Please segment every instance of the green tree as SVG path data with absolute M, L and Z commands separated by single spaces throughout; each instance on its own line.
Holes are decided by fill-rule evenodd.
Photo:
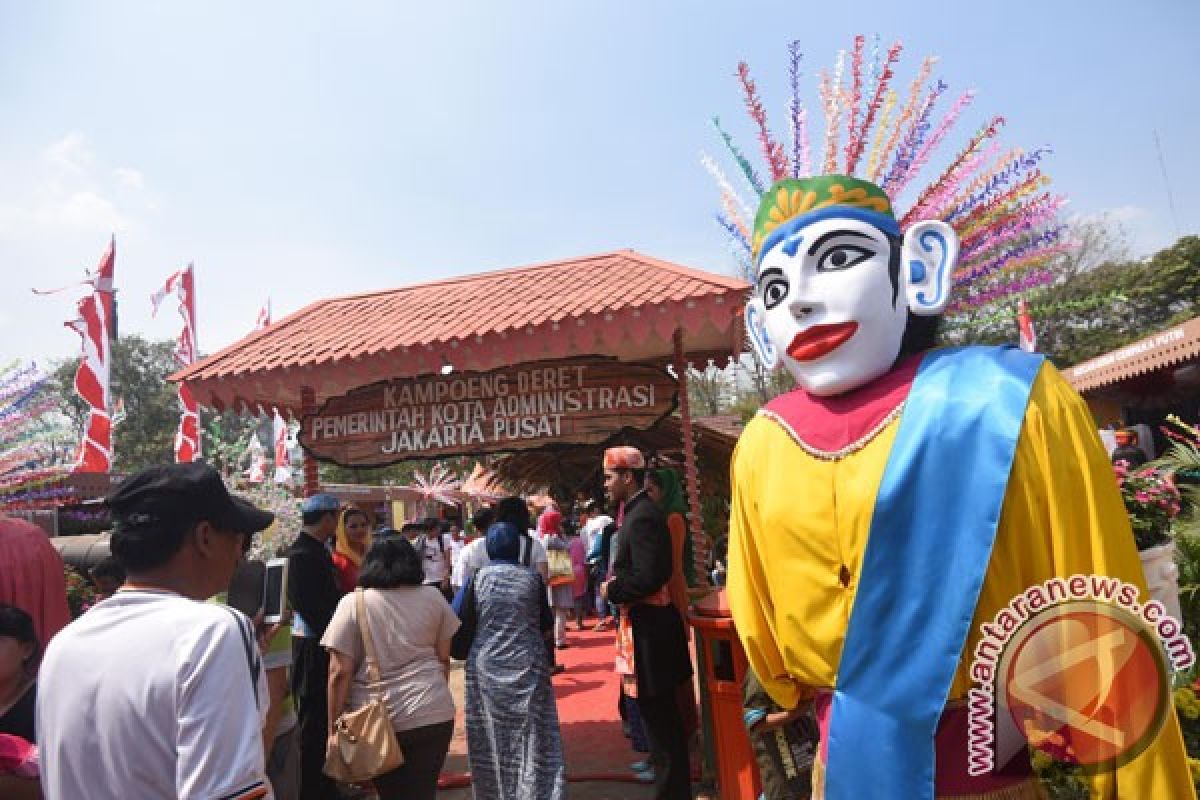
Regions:
M 252 436 L 259 435 L 261 444 L 262 440 L 270 441 L 270 424 L 252 415 L 242 415 L 229 411 L 219 414 L 201 411 L 202 457 L 222 474 L 228 482 L 234 483 L 249 466 L 248 450 Z M 267 451 L 268 462 L 272 454 Z M 266 428 L 266 436 L 261 432 Z
M 174 435 L 180 419 L 176 385 L 166 379 L 176 368 L 173 341 L 150 341 L 138 335 L 126 335 L 117 339 L 112 350 L 110 376 L 113 404 L 123 406 L 114 429 L 114 472 L 128 473 L 150 465 L 173 461 Z M 82 432 L 89 408 L 74 390 L 73 383 L 80 359 L 76 358 L 61 362 L 54 371 L 54 378 L 66 412 L 75 424 L 78 434 Z
M 694 366 L 689 366 L 687 376 L 690 412 L 696 416 L 709 416 L 724 413 L 733 394 L 732 381 L 725 371 L 709 360 L 702 370 Z
M 415 461 L 408 461 L 384 467 L 345 467 L 331 463 L 319 463 L 319 474 L 321 483 L 338 483 L 368 485 L 386 485 L 407 486 L 413 482 L 415 472 L 422 471 L 433 462 Z
M 1055 284 L 1028 297 L 1040 349 L 1060 367 L 1074 365 L 1200 314 L 1200 236 L 1187 236 L 1150 257 L 1139 260 L 1120 258 L 1096 263 L 1101 256 L 1127 253 L 1120 236 L 1105 243 L 1102 233 L 1092 229 L 1085 231 L 1086 254 L 1074 254 L 1053 266 L 1059 277 Z M 1016 343 L 1015 299 L 1008 312 L 972 321 L 969 328 L 948 323 L 943 332 L 946 343 Z
M 1079 274 L 1045 292 L 1036 302 L 1050 307 L 1086 302 L 1090 298 L 1111 298 L 1106 302 L 1084 313 L 1062 312 L 1037 321 L 1039 346 L 1061 366 L 1078 363 L 1200 314 L 1200 237 L 1188 236 L 1145 260 L 1109 262 Z

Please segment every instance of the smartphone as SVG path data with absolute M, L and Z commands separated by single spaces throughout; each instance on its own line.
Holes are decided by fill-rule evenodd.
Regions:
M 253 618 L 263 606 L 266 566 L 262 561 L 252 560 L 243 560 L 235 571 L 227 595 L 227 604 Z
M 269 560 L 266 564 L 266 572 L 263 587 L 263 596 L 264 622 L 270 624 L 279 623 L 284 616 L 286 605 L 287 558 L 276 558 Z

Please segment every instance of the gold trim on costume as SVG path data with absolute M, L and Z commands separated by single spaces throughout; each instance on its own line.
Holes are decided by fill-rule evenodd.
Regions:
M 779 414 L 764 408 L 759 409 L 758 414 L 771 419 L 781 426 L 789 435 L 797 445 L 809 455 L 820 460 L 831 461 L 840 460 L 860 450 L 866 446 L 889 425 L 900 416 L 905 405 L 901 403 L 884 417 L 879 423 L 864 435 L 838 450 L 828 451 L 817 448 L 804 441 L 799 435 Z

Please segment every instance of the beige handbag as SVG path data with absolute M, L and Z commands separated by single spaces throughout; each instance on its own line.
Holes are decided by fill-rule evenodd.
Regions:
M 378 661 L 366 617 L 363 588 L 356 591 L 356 614 L 366 653 L 368 675 L 373 691 L 371 699 L 365 706 L 354 711 L 343 712 L 334 723 L 333 737 L 328 742 L 324 773 L 339 782 L 354 783 L 367 780 L 404 765 L 404 756 L 395 734 L 385 700 L 379 689 L 381 680 Z

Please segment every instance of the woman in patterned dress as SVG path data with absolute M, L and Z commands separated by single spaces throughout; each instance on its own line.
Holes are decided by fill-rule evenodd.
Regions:
M 490 564 L 477 572 L 472 589 L 476 631 L 466 663 L 466 721 L 474 800 L 564 800 L 566 796 L 566 772 L 545 641 L 553 629 L 553 618 L 548 605 L 546 588 L 538 572 L 518 564 L 521 534 L 509 523 L 498 523 L 489 528 L 486 541 Z

